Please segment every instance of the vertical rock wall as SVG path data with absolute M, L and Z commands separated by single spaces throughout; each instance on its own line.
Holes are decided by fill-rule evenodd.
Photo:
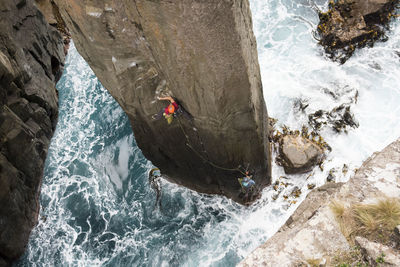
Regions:
M 94 71 L 99 79 L 115 98 L 129 116 L 137 142 L 146 157 L 156 165 L 169 180 L 201 192 L 223 194 L 239 202 L 245 202 L 239 195 L 240 186 L 237 180 L 241 172 L 217 168 L 208 162 L 229 169 L 235 169 L 240 165 L 250 168 L 257 183 L 257 189 L 261 189 L 270 182 L 270 161 L 266 118 L 267 114 L 262 91 L 255 39 L 253 35 L 251 17 L 248 0 L 231 0 L 209 1 L 187 0 L 168 1 L 128 0 L 108 2 L 97 0 L 88 1 L 76 0 L 55 0 L 79 51 Z M 155 121 L 150 118 L 168 103 L 156 101 L 157 92 L 166 92 L 177 98 L 187 111 L 194 116 L 193 122 L 183 119 L 168 125 L 164 119 Z
M 43 16 L 34 5 L 32 0 L 1 0 L 0 5 L 0 267 L 17 258 L 23 253 L 31 231 L 37 221 L 39 206 L 38 200 L 45 159 L 48 147 L 57 122 L 58 106 L 58 99 L 55 85 L 56 81 L 61 75 L 65 58 L 63 40 L 60 34 L 46 22 Z

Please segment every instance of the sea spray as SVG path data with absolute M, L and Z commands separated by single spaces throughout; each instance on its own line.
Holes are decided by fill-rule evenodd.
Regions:
M 260 200 L 249 208 L 243 207 L 223 197 L 199 194 L 174 184 L 162 181 L 162 210 L 155 208 L 155 196 L 148 183 L 147 173 L 152 167 L 137 147 L 126 115 L 103 87 L 72 45 L 64 74 L 57 87 L 60 94 L 60 108 L 59 121 L 48 155 L 40 200 L 41 206 L 39 225 L 34 229 L 26 254 L 17 265 L 25 266 L 233 266 L 275 233 L 306 196 L 309 184 L 323 185 L 331 169 L 337 169 L 336 181 L 346 181 L 365 158 L 400 136 L 400 88 L 400 69 L 399 62 L 400 32 L 399 22 L 392 23 L 388 41 L 356 52 L 343 66 L 327 60 L 312 34 L 319 20 L 314 8 L 325 9 L 328 1 L 252 0 L 251 3 L 265 98 L 270 116 L 278 119 L 278 125 L 287 125 L 293 129 L 299 129 L 308 122 L 308 115 L 320 109 L 329 110 L 347 101 L 349 96 L 340 93 L 343 88 L 351 88 L 358 91 L 358 99 L 350 107 L 360 127 L 339 134 L 326 127 L 320 133 L 332 148 L 322 170 L 317 168 L 309 175 L 287 175 L 273 162 L 273 183 L 279 186 L 266 188 Z M 294 107 L 299 100 L 306 101 L 309 105 L 304 112 Z M 292 193 L 296 186 L 302 193 L 298 199 Z M 339 93 L 338 99 L 330 96 L 326 90 Z M 348 172 L 342 172 L 344 163 L 348 166 Z

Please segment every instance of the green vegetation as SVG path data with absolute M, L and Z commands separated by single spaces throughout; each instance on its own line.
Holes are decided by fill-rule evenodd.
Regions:
M 376 261 L 379 265 L 379 263 L 383 263 L 386 261 L 384 259 L 385 255 L 383 252 L 376 260 Z

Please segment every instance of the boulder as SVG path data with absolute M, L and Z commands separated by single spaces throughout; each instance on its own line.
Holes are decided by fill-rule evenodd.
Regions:
M 127 1 L 108 1 L 54 0 L 70 31 L 78 50 L 104 86 L 118 102 L 130 119 L 137 144 L 146 158 L 159 168 L 165 179 L 199 192 L 224 195 L 240 203 L 246 202 L 241 195 L 241 187 L 236 178 L 243 176 L 243 166 L 248 167 L 256 183 L 255 195 L 270 182 L 270 156 L 268 138 L 268 116 L 264 101 L 258 61 L 256 40 L 253 34 L 249 0 L 200 1 L 196 0 L 152 1 L 145 0 Z M 194 120 L 189 120 L 182 117 L 169 124 L 163 119 L 153 121 L 152 117 L 167 105 L 166 101 L 157 101 L 157 96 L 168 94 L 176 98 Z
M 382 27 L 387 24 L 391 17 L 396 5 L 399 1 L 397 0 L 339 0 L 333 1 L 329 2 L 329 9 L 326 13 L 320 12 L 319 14 L 320 22 L 317 28 L 320 38 L 320 43 L 324 48 L 329 57 L 344 63 L 353 53 L 356 47 L 362 47 L 366 45 L 372 45 L 376 40 L 381 39 L 384 35 L 384 31 Z
M 365 260 L 367 260 L 371 266 L 379 266 L 383 267 L 388 266 L 400 266 L 400 252 L 393 249 L 384 245 L 374 242 L 370 241 L 365 238 L 357 236 L 355 239 L 355 243 L 360 247 L 362 255 L 364 256 Z
M 279 155 L 280 159 L 279 162 L 283 167 L 286 174 L 304 173 L 310 171 L 323 160 L 324 156 L 324 152 L 322 148 L 310 140 L 302 136 L 298 135 L 286 135 L 280 140 L 279 147 Z

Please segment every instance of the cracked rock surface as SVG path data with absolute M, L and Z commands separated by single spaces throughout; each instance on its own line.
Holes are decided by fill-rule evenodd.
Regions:
M 256 184 L 255 194 L 270 183 L 270 157 L 268 139 L 267 113 L 263 96 L 258 62 L 256 41 L 252 29 L 252 22 L 248 0 L 199 1 L 195 0 L 155 1 L 140 0 L 130 1 L 107 1 L 55 0 L 73 38 L 79 52 L 88 63 L 104 86 L 118 102 L 129 117 L 137 143 L 146 158 L 159 168 L 164 178 L 199 192 L 224 195 L 240 203 L 246 202 L 240 196 L 240 185 L 236 179 L 244 175 L 236 170 L 240 166 L 249 167 Z M 152 120 L 152 116 L 167 105 L 166 101 L 157 101 L 156 96 L 170 94 L 194 117 L 192 122 L 184 118 L 176 119 L 169 125 L 164 119 Z
M 308 259 L 318 259 L 328 265 L 333 256 L 339 251 L 345 251 L 350 249 L 350 245 L 342 233 L 330 206 L 333 200 L 348 204 L 355 203 L 372 203 L 384 197 L 391 197 L 398 198 L 400 194 L 400 138 L 380 152 L 375 153 L 365 161 L 352 178 L 347 183 L 329 183 L 319 188 L 314 189 L 301 204 L 294 213 L 279 230 L 276 234 L 271 237 L 267 242 L 260 246 L 237 266 L 300 266 L 307 263 Z
M 58 110 L 58 99 L 55 84 L 62 72 L 65 57 L 63 40 L 59 32 L 49 25 L 31 0 L 18 1 L 4 0 L 0 2 L 0 266 L 6 265 L 23 254 L 32 228 L 36 225 L 39 208 L 38 200 L 44 165 L 50 141 L 56 126 Z

